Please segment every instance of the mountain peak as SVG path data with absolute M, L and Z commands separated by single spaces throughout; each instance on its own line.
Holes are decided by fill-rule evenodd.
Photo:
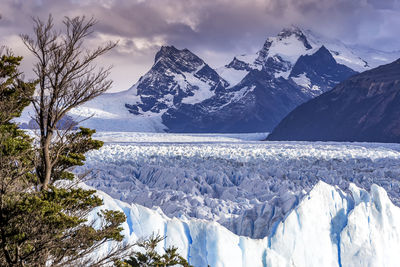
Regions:
M 192 72 L 201 66 L 205 64 L 203 60 L 189 50 L 185 48 L 180 50 L 173 46 L 162 46 L 155 56 L 155 62 L 153 68 L 158 69 L 163 73 L 167 68 L 175 72 L 179 71 L 188 72 Z
M 166 59 L 170 59 L 174 60 L 181 59 L 187 61 L 199 62 L 203 62 L 199 57 L 186 48 L 181 50 L 176 48 L 176 47 L 172 45 L 170 46 L 162 46 L 155 56 L 155 62 L 156 62 L 161 58 Z
M 170 55 L 172 55 L 178 53 L 179 51 L 176 47 L 172 46 L 162 46 L 158 52 L 156 53 L 155 58 L 155 62 L 157 62 L 160 58 L 167 57 Z
M 159 52 L 164 53 L 172 53 L 177 52 L 180 50 L 175 47 L 176 46 L 170 45 L 164 45 L 163 47 L 162 45 L 159 51 Z
M 323 45 L 315 52 L 315 54 L 314 55 L 322 57 L 328 62 L 334 64 L 332 63 L 336 63 L 336 62 L 330 51 Z
M 293 65 L 301 54 L 306 54 L 313 49 L 305 34 L 303 32 L 298 26 L 292 25 L 292 26 L 285 28 L 275 37 L 269 37 L 265 42 L 262 49 L 257 53 L 259 55 L 255 61 L 256 64 L 264 64 L 268 58 L 277 55 L 280 59 L 278 60 L 289 62 Z
M 293 25 L 293 24 L 288 27 L 283 28 L 279 34 L 278 35 L 278 36 L 282 36 L 296 34 L 300 35 L 303 34 L 303 30 L 299 27 L 297 25 Z
M 308 41 L 306 36 L 301 28 L 295 25 L 290 25 L 292 26 L 283 29 L 278 35 L 278 40 L 280 41 L 287 38 L 294 36 L 303 43 L 305 47 L 309 50 L 310 49 L 312 49 L 312 47 Z

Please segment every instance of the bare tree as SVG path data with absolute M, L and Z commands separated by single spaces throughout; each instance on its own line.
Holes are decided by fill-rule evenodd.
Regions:
M 38 79 L 38 88 L 37 93 L 33 100 L 33 105 L 36 112 L 35 120 L 40 130 L 40 152 L 37 174 L 40 179 L 41 190 L 46 190 L 51 183 L 52 169 L 59 159 L 60 153 L 56 150 L 63 150 L 63 145 L 52 146 L 55 142 L 59 144 L 65 134 L 62 133 L 59 124 L 70 110 L 100 95 L 110 88 L 112 83 L 108 78 L 110 68 L 97 68 L 94 63 L 95 59 L 109 51 L 116 46 L 115 42 L 110 42 L 93 50 L 89 50 L 84 47 L 84 41 L 93 31 L 93 27 L 96 22 L 93 18 L 88 19 L 84 17 L 66 18 L 62 21 L 66 29 L 61 33 L 54 29 L 53 19 L 51 14 L 46 22 L 39 19 L 34 19 L 34 38 L 27 35 L 21 35 L 23 42 L 36 58 L 37 62 L 34 67 L 34 71 Z M 63 125 L 64 130 L 71 130 L 72 125 Z

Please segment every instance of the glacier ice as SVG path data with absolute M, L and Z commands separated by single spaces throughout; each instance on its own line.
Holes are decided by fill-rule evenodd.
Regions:
M 349 184 L 353 183 L 368 191 L 373 183 L 386 189 L 390 198 L 396 205 L 400 205 L 400 167 L 398 163 L 400 158 L 400 145 L 392 144 L 283 142 L 264 142 L 235 140 L 234 136 L 198 135 L 145 134 L 133 133 L 122 135 L 105 133 L 98 136 L 108 142 L 101 150 L 87 153 L 87 164 L 76 172 L 82 172 L 92 168 L 92 179 L 86 182 L 90 185 L 109 194 L 113 197 L 131 203 L 136 203 L 151 208 L 160 208 L 168 217 L 182 217 L 203 219 L 217 222 L 236 234 L 256 238 L 262 238 L 272 233 L 278 225 L 299 202 L 306 193 L 320 180 L 332 185 L 337 185 L 346 192 L 350 192 Z M 190 142 L 191 137 L 196 141 Z
M 372 185 L 369 192 L 362 189 L 351 183 L 347 194 L 336 186 L 329 185 L 323 182 L 318 182 L 309 193 L 305 194 L 297 206 L 277 226 L 272 234 L 261 239 L 254 239 L 236 235 L 218 223 L 183 216 L 179 218 L 169 218 L 159 209 L 155 210 L 147 208 L 137 204 L 129 204 L 112 198 L 103 192 L 98 191 L 99 196 L 104 200 L 104 208 L 119 210 L 125 213 L 128 219 L 124 226 L 125 242 L 135 242 L 138 238 L 150 236 L 154 232 L 166 237 L 165 241 L 160 243 L 157 249 L 161 250 L 172 245 L 179 247 L 179 253 L 188 259 L 190 263 L 196 267 L 201 267 L 209 265 L 213 267 L 260 266 L 295 266 L 299 267 L 326 266 L 380 266 L 393 267 L 398 266 L 400 245 L 400 208 L 394 205 L 389 199 L 385 190 L 377 185 Z

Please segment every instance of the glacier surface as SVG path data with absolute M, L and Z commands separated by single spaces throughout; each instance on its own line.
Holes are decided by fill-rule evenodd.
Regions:
M 262 134 L 244 135 L 188 135 L 129 133 L 98 133 L 97 138 L 107 141 L 101 150 L 88 152 L 86 165 L 76 170 L 78 172 L 92 171 L 92 179 L 86 182 L 90 185 L 109 194 L 116 199 L 145 206 L 154 209 L 158 208 L 169 217 L 197 218 L 217 222 L 236 234 L 253 238 L 264 238 L 274 232 L 277 226 L 298 204 L 303 197 L 321 180 L 332 185 L 336 185 L 346 192 L 350 192 L 350 182 L 368 191 L 374 183 L 384 188 L 395 205 L 400 205 L 400 144 L 296 142 L 262 142 L 253 140 L 266 136 Z

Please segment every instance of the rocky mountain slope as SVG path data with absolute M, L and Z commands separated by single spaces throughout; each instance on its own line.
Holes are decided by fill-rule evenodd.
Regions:
M 148 112 L 159 113 L 170 108 L 175 108 L 179 104 L 193 104 L 198 103 L 215 95 L 218 90 L 221 90 L 228 85 L 218 74 L 201 59 L 187 49 L 179 50 L 172 46 L 165 46 L 155 55 L 155 62 L 151 70 L 142 77 L 134 87 L 138 96 L 140 97 L 140 101 L 132 104 L 126 103 L 125 107 L 132 113 L 136 115 Z
M 292 112 L 279 124 L 268 138 L 268 140 L 287 140 L 342 141 L 387 142 L 400 142 L 400 59 L 392 63 L 381 66 L 352 77 L 340 84 L 332 90 L 298 107 Z

